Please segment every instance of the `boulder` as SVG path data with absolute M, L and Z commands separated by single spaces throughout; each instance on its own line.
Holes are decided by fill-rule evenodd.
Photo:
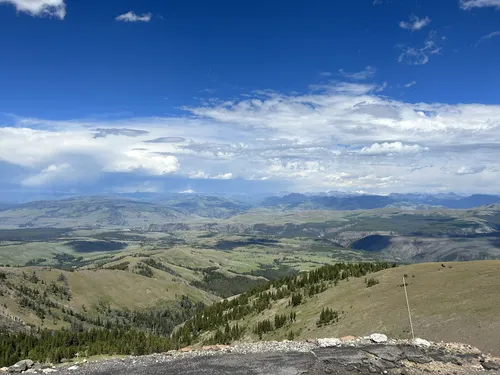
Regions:
M 427 348 L 431 346 L 431 343 L 428 341 L 424 339 L 418 338 L 416 338 L 412 341 L 415 346 L 422 348 Z
M 500 364 L 492 361 L 487 361 L 481 364 L 484 369 L 487 370 L 500 370 Z
M 179 352 L 184 353 L 192 352 L 194 350 L 190 347 L 183 347 L 185 348 L 181 348 L 179 351 Z
M 9 367 L 8 370 L 9 373 L 19 373 L 24 372 L 32 367 L 33 367 L 34 363 L 32 360 L 28 359 L 26 359 L 18 362 L 12 366 Z
M 321 348 L 336 347 L 337 347 L 341 345 L 341 340 L 337 338 L 324 338 L 316 340 L 318 344 Z
M 0 372 L 7 372 L 8 371 L 8 367 L 2 367 L 1 369 L 0 367 Z
M 370 340 L 376 343 L 384 343 L 388 341 L 388 337 L 384 334 L 376 333 L 370 335 Z

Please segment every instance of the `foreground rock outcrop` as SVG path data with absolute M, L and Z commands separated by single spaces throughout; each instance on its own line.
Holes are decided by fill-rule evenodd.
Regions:
M 483 354 L 477 349 L 467 345 L 435 343 L 420 339 L 414 341 L 392 340 L 383 335 L 376 334 L 361 338 L 348 337 L 337 339 L 321 339 L 304 342 L 271 342 L 243 343 L 232 346 L 221 345 L 209 346 L 198 349 L 188 348 L 150 356 L 124 358 L 77 365 L 58 369 L 57 374 L 64 375 L 120 375 L 124 374 L 141 375 L 172 375 L 176 374 L 191 375 L 242 374 L 267 375 L 312 375 L 329 374 L 338 375 L 359 374 L 363 375 L 374 374 L 404 375 L 445 374 L 455 375 L 500 374 L 500 359 Z

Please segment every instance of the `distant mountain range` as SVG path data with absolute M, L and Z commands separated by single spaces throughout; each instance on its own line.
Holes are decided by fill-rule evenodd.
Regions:
M 158 203 L 172 204 L 174 202 L 183 207 L 192 207 L 191 214 L 199 204 L 203 206 L 208 203 L 212 207 L 216 206 L 223 207 L 241 212 L 243 207 L 278 207 L 284 209 L 309 209 L 342 210 L 373 209 L 388 207 L 400 207 L 415 208 L 438 207 L 456 209 L 466 209 L 493 204 L 500 204 L 500 195 L 479 194 L 469 195 L 460 195 L 452 192 L 448 193 L 429 194 L 421 193 L 410 193 L 406 194 L 392 193 L 388 195 L 383 195 L 359 193 L 350 193 L 339 191 L 331 191 L 323 193 L 298 193 L 282 194 L 274 196 L 224 195 L 189 194 L 175 193 L 168 194 L 148 193 L 119 194 L 120 197 Z
M 198 196 L 189 196 L 164 197 L 155 201 L 149 200 L 128 199 L 114 196 L 100 196 L 80 197 L 57 200 L 38 201 L 18 204 L 0 204 L 0 228 L 69 227 L 143 227 L 151 224 L 177 222 L 198 218 L 227 218 L 247 211 L 251 206 L 244 203 L 218 197 Z
M 469 196 L 461 196 L 453 193 L 445 194 L 419 194 L 417 193 L 409 194 L 371 195 L 361 194 L 343 194 L 328 193 L 319 195 L 303 194 L 294 193 L 283 196 L 268 197 L 262 201 L 262 206 L 267 207 L 280 207 L 284 209 L 308 209 L 341 210 L 374 209 L 388 207 L 402 207 L 415 208 L 438 207 L 456 209 L 466 209 L 493 204 L 500 204 L 500 196 L 492 195 L 477 194 Z
M 257 200 L 242 200 L 221 196 L 210 196 L 194 194 L 143 194 L 78 197 L 56 200 L 46 200 L 24 203 L 0 203 L 0 227 L 67 227 L 96 226 L 141 227 L 156 223 L 186 222 L 196 218 L 224 219 L 247 212 L 251 209 L 264 208 L 283 211 L 292 210 L 367 210 L 391 207 L 411 210 L 433 208 L 460 209 L 468 209 L 487 205 L 500 204 L 500 196 L 479 194 L 468 196 L 462 196 L 455 194 L 403 194 L 377 195 L 336 193 L 314 194 L 300 194 L 294 193 L 281 196 L 275 196 Z

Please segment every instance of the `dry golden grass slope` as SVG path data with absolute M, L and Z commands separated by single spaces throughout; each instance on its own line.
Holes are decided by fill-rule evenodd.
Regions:
M 322 293 L 307 299 L 303 304 L 295 308 L 297 320 L 289 326 L 265 335 L 264 340 L 284 339 L 292 329 L 296 334 L 296 339 L 328 337 L 340 337 L 348 335 L 365 335 L 377 332 L 384 333 L 393 338 L 411 338 L 409 321 L 402 280 L 403 275 L 407 274 L 408 291 L 413 320 L 415 335 L 434 341 L 461 342 L 471 344 L 485 351 L 500 354 L 500 261 L 477 261 L 475 262 L 446 263 L 444 268 L 440 263 L 417 264 L 385 270 L 368 276 L 377 278 L 381 283 L 367 289 L 363 278 L 352 278 L 348 281 L 341 281 L 337 287 L 332 287 Z M 275 313 L 289 313 L 292 309 L 287 306 L 288 299 L 279 301 L 271 310 L 267 310 L 261 315 L 249 317 L 244 323 L 252 327 L 257 322 L 266 318 L 274 318 Z M 316 324 L 323 306 L 344 312 L 339 322 L 318 328 Z M 249 334 L 246 339 L 257 340 L 255 335 Z

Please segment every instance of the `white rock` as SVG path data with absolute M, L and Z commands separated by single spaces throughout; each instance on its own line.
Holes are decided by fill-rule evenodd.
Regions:
M 322 348 L 332 347 L 336 347 L 340 346 L 342 342 L 340 339 L 334 338 L 323 338 L 317 340 L 318 345 Z
M 42 372 L 45 373 L 52 373 L 57 371 L 57 370 L 50 368 L 46 368 L 48 369 L 43 369 Z
M 79 366 L 73 365 L 75 366 L 72 366 L 68 367 L 68 370 L 75 370 L 79 369 Z
M 424 339 L 419 338 L 415 338 L 413 341 L 413 344 L 418 347 L 424 347 L 426 348 L 431 346 L 431 343 L 428 341 Z
M 383 343 L 388 341 L 388 337 L 384 334 L 375 333 L 370 335 L 370 340 L 376 343 Z

